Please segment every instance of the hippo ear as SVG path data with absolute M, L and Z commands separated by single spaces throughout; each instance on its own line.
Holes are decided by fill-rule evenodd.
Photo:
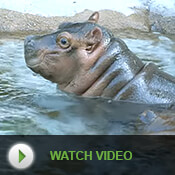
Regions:
M 89 17 L 88 22 L 90 22 L 97 23 L 99 19 L 99 13 L 97 12 L 95 12 Z
M 99 43 L 102 39 L 103 36 L 102 31 L 99 27 L 95 27 L 94 29 L 87 33 L 85 37 L 87 38 L 88 42 L 94 44 Z

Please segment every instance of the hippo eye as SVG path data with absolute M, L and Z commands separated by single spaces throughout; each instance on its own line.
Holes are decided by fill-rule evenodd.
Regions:
M 58 40 L 58 44 L 63 48 L 67 48 L 71 45 L 70 44 L 67 38 L 63 37 Z
M 62 45 L 66 45 L 68 41 L 67 40 L 66 38 L 61 38 L 60 42 L 61 42 Z

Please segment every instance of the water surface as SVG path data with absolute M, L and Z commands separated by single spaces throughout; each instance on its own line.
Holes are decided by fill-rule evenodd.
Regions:
M 26 67 L 24 59 L 23 39 L 16 39 L 2 38 L 0 41 L 0 134 L 25 134 L 107 134 L 146 134 L 169 133 L 170 131 L 175 130 L 175 115 L 173 111 L 169 109 L 169 105 L 146 105 L 123 102 L 116 102 L 106 99 L 90 99 L 77 97 L 65 94 L 57 89 L 55 84 L 52 83 L 35 74 Z M 149 33 L 131 33 L 120 33 L 120 35 L 132 51 L 145 62 L 153 62 L 159 66 L 163 70 L 175 76 L 175 36 L 164 36 L 158 33 L 151 34 Z M 142 113 L 148 110 L 152 110 L 163 115 L 144 119 Z

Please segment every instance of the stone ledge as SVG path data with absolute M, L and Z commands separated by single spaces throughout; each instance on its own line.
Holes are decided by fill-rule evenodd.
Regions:
M 68 21 L 72 22 L 79 21 L 84 21 L 88 19 L 88 18 L 92 13 L 93 12 L 89 10 L 85 10 L 84 12 L 79 13 L 72 17 L 47 17 L 29 14 L 26 14 L 14 11 L 2 9 L 0 9 L 0 14 L 1 18 L 0 23 L 0 32 L 23 33 L 35 33 L 50 32 L 57 29 L 60 23 Z M 126 16 L 118 12 L 113 11 L 109 10 L 102 10 L 98 13 L 100 13 L 100 17 L 99 24 L 103 25 L 111 30 L 120 29 L 126 29 L 130 28 L 139 30 L 147 32 L 149 31 L 149 27 L 148 25 L 145 21 L 145 16 L 142 14 L 137 14 L 129 16 Z
M 27 14 L 22 13 L 14 11 L 4 9 L 0 9 L 0 14 L 1 18 L 0 23 L 0 33 L 8 33 L 12 34 L 14 33 L 26 35 L 29 34 L 43 33 L 55 31 L 58 27 L 60 23 L 69 21 L 72 22 L 81 22 L 87 20 L 88 18 L 93 12 L 89 10 L 86 10 L 71 17 L 62 17 L 58 16 L 52 17 L 46 17 L 37 15 Z M 164 17 L 159 14 L 152 13 L 147 11 L 143 9 L 138 9 L 133 15 L 127 16 L 121 13 L 115 11 L 109 10 L 103 10 L 99 11 L 100 17 L 99 24 L 100 24 L 115 32 L 115 31 L 120 30 L 126 30 L 131 29 L 138 30 L 144 32 L 157 31 L 162 33 L 171 34 L 175 34 L 175 17 Z

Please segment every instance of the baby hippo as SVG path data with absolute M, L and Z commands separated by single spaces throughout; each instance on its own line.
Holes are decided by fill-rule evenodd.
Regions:
M 28 36 L 25 41 L 25 60 L 28 67 L 35 72 L 47 79 L 58 84 L 61 90 L 69 93 L 73 93 L 77 95 L 89 97 L 99 96 L 109 98 L 116 100 L 125 100 L 133 102 L 153 104 L 158 103 L 171 103 L 175 102 L 175 78 L 172 76 L 158 69 L 157 66 L 151 63 L 145 65 L 136 55 L 132 53 L 121 39 L 117 38 L 107 29 L 97 24 L 99 17 L 99 13 L 97 11 L 91 15 L 87 21 L 80 23 L 62 23 L 57 31 L 54 33 L 41 36 Z

